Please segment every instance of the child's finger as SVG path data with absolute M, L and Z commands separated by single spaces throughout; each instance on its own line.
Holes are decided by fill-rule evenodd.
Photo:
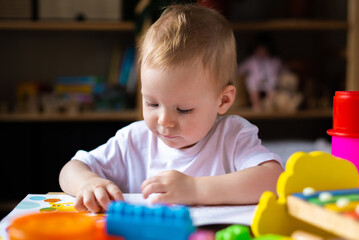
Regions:
M 154 204 L 160 203 L 165 204 L 172 204 L 172 202 L 171 202 L 168 194 L 166 193 L 162 193 L 164 194 L 159 194 L 155 196 L 151 199 L 151 203 Z
M 159 175 L 155 176 L 148 178 L 144 181 L 142 182 L 141 186 L 141 190 L 142 190 L 148 186 L 149 185 L 155 183 L 163 182 L 163 177 Z
M 120 189 L 115 185 L 110 185 L 108 186 L 107 187 L 107 191 L 110 197 L 110 200 L 116 200 L 114 201 L 120 200 L 124 200 L 124 199 L 123 195 Z
M 83 198 L 83 202 L 84 204 L 87 208 L 89 210 L 92 212 L 96 213 L 101 212 L 102 208 L 98 205 L 96 200 L 95 197 L 92 192 L 91 193 L 85 194 L 84 194 Z
M 74 207 L 77 211 L 84 212 L 88 211 L 87 207 L 84 205 L 83 201 L 83 197 L 81 196 L 77 196 L 75 199 L 74 203 Z
M 142 191 L 144 198 L 147 199 L 150 194 L 157 193 L 164 193 L 165 191 L 166 190 L 164 185 L 159 183 L 152 183 L 148 185 L 142 190 Z
M 143 181 L 141 185 L 141 189 L 143 192 L 143 189 L 147 187 L 149 185 L 155 183 L 159 181 L 159 177 L 157 176 L 153 176 L 155 177 L 151 177 Z
M 107 192 L 104 188 L 100 187 L 99 188 L 95 188 L 94 195 L 96 200 L 102 208 L 102 209 L 106 209 L 107 205 L 110 201 L 110 198 Z

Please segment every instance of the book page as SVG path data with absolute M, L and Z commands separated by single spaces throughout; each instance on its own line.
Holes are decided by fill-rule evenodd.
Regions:
M 7 239 L 6 229 L 11 223 L 13 219 L 25 214 L 43 212 L 72 212 L 76 211 L 73 206 L 74 196 L 55 194 L 28 194 L 5 218 L 0 221 L 0 239 Z M 194 226 L 199 226 L 215 224 L 233 224 L 250 225 L 256 205 L 250 205 L 248 206 L 189 206 L 190 213 Z M 125 201 L 130 203 L 151 206 L 151 198 L 156 195 L 151 195 L 148 199 L 144 199 L 142 194 L 124 194 Z
M 222 205 L 218 206 L 189 206 L 191 216 L 194 226 L 200 226 L 214 224 L 233 224 L 250 225 L 252 220 L 253 215 L 256 205 L 245 205 L 241 206 L 233 205 Z M 151 205 L 151 198 L 155 195 L 151 195 L 147 200 L 143 198 L 142 194 L 124 194 L 124 197 L 127 202 L 140 204 Z

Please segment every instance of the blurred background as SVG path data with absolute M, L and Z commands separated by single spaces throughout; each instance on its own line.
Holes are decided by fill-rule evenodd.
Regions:
M 357 79 L 359 59 L 359 3 L 355 0 L 202 0 L 197 1 L 105 0 L 0 0 L 0 168 L 3 172 L 0 176 L 1 195 L 0 200 L 0 210 L 2 215 L 9 211 L 15 204 L 29 193 L 42 193 L 59 191 L 58 176 L 60 169 L 79 149 L 90 150 L 105 142 L 120 128 L 131 122 L 142 119 L 136 62 L 136 40 L 159 17 L 165 6 L 174 3 L 196 3 L 218 10 L 228 19 L 233 28 L 237 44 L 238 67 L 237 98 L 229 113 L 243 116 L 259 127 L 259 135 L 267 147 L 281 156 L 284 163 L 294 151 L 330 150 L 330 139 L 325 132 L 332 126 L 332 100 L 336 90 L 359 90 L 359 83 Z M 253 72 L 250 61 L 261 56 L 265 59 L 268 71 L 260 74 L 273 76 L 272 88 L 258 90 L 259 104 L 254 103 L 249 86 Z M 274 66 L 273 60 L 280 64 Z

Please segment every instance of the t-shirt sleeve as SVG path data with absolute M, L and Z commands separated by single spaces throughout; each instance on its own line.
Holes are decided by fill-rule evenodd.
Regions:
M 100 146 L 95 149 L 88 152 L 83 150 L 79 150 L 72 159 L 78 160 L 83 162 L 89 166 L 92 171 L 100 176 L 100 177 L 108 179 L 114 182 L 119 186 L 126 173 L 125 168 L 124 155 L 126 150 L 123 142 L 123 134 L 120 129 L 116 134 L 116 135 L 111 138 L 104 144 Z
M 270 151 L 261 144 L 261 140 L 258 137 L 258 128 L 254 125 L 249 123 L 245 123 L 239 131 L 236 138 L 235 155 L 235 161 L 234 165 L 237 171 L 240 170 L 251 167 L 256 166 L 264 162 L 272 160 L 276 161 L 282 165 L 280 157 L 276 154 Z

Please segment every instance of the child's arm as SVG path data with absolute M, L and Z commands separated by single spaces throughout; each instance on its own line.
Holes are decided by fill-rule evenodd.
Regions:
M 75 208 L 80 211 L 85 211 L 100 212 L 106 209 L 108 203 L 112 200 L 123 200 L 123 196 L 122 193 L 115 183 L 109 180 L 101 178 L 98 175 L 91 171 L 89 167 L 84 163 L 80 161 L 76 160 L 71 160 L 64 166 L 60 173 L 59 181 L 62 189 L 65 192 L 76 197 L 74 204 Z
M 173 170 L 163 172 L 156 176 L 150 178 L 144 181 L 141 187 L 145 198 L 154 193 L 163 193 L 151 199 L 153 203 L 158 202 L 193 205 L 198 204 L 253 204 L 258 202 L 261 195 L 264 191 L 269 191 L 276 192 L 276 184 L 279 176 L 283 169 L 277 161 L 269 161 L 257 166 L 248 168 L 240 171 L 219 176 L 199 177 L 192 177 Z

